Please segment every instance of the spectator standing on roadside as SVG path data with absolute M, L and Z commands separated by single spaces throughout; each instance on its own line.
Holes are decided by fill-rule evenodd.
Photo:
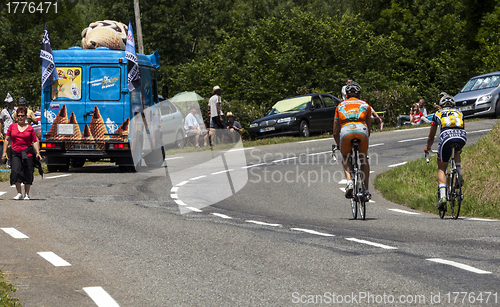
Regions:
M 5 139 L 9 126 L 14 122 L 14 118 L 15 112 L 18 109 L 14 106 L 13 102 L 15 102 L 9 92 L 5 99 L 6 104 L 7 102 L 7 107 L 0 112 L 0 137 L 1 139 Z M 7 167 L 10 168 L 11 153 L 10 148 L 10 144 L 7 149 L 7 155 L 8 159 L 6 161 Z
M 346 85 L 343 86 L 341 90 L 342 101 L 346 100 L 347 99 L 346 94 L 346 88 L 347 84 L 350 84 L 348 83 L 353 82 L 353 79 L 352 78 L 348 78 L 346 81 Z
M 218 86 L 214 86 L 212 92 L 213 96 L 209 99 L 209 103 L 208 105 L 209 109 L 210 117 L 212 121 L 213 127 L 215 130 L 216 136 L 220 136 L 220 135 L 224 128 L 222 112 L 221 103 L 221 88 Z M 215 142 L 212 142 L 212 145 L 215 145 Z

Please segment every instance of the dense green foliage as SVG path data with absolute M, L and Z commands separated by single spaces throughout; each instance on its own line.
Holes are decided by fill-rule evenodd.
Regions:
M 218 84 L 224 89 L 223 98 L 228 102 L 225 111 L 234 111 L 237 118 L 244 124 L 261 115 L 277 100 L 294 95 L 318 91 L 330 92 L 337 97 L 347 77 L 352 77 L 362 85 L 365 98 L 379 111 L 387 111 L 386 117 L 392 122 L 420 97 L 426 98 L 430 111 L 440 91 L 455 94 L 470 76 L 498 70 L 500 60 L 497 55 L 500 48 L 500 1 L 496 0 L 411 0 L 350 1 L 346 0 L 168 0 L 149 1 L 142 0 L 140 4 L 145 54 L 159 50 L 161 60 L 160 85 L 169 85 L 171 96 L 180 91 L 196 91 L 208 99 L 212 86 Z M 108 19 L 135 24 L 133 0 L 63 0 L 58 2 L 58 13 L 34 14 L 8 13 L 5 5 L 0 6 L 0 24 L 3 32 L 0 38 L 0 62 L 4 64 L 0 74 L 0 95 L 2 99 L 9 91 L 16 99 L 24 95 L 31 105 L 37 104 L 40 97 L 41 58 L 38 57 L 44 17 L 47 22 L 54 49 L 61 49 L 80 44 L 82 30 L 94 21 Z

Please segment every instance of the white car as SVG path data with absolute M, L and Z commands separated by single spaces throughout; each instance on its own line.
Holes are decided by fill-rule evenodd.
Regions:
M 183 148 L 185 143 L 185 135 L 183 117 L 181 113 L 177 107 L 171 102 L 167 99 L 163 99 L 160 95 L 160 100 L 161 124 L 162 138 L 164 146 L 178 148 Z

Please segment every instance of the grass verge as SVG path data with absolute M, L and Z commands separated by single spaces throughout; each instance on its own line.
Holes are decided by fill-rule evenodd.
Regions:
M 0 307 L 19 307 L 23 306 L 18 302 L 18 299 L 12 298 L 11 299 L 10 294 L 15 292 L 16 291 L 11 284 L 6 283 L 4 280 L 3 275 L 0 270 Z
M 464 197 L 460 212 L 460 216 L 492 218 L 500 218 L 500 154 L 500 122 L 485 136 L 472 146 L 465 146 L 462 155 L 462 171 L 465 182 L 463 189 Z M 404 165 L 380 174 L 375 180 L 375 188 L 379 190 L 385 198 L 393 202 L 405 205 L 413 209 L 428 212 L 437 213 L 437 163 L 434 155 L 429 164 L 427 164 L 424 157 L 415 161 L 411 161 Z

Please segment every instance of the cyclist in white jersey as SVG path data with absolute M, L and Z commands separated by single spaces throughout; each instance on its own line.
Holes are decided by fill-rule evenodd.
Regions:
M 437 160 L 438 166 L 438 185 L 440 196 L 438 207 L 439 211 L 446 208 L 446 171 L 451 154 L 451 144 L 459 144 L 455 151 L 455 158 L 457 170 L 461 179 L 461 151 L 466 142 L 466 134 L 464 127 L 463 115 L 459 110 L 455 108 L 455 102 L 453 96 L 445 95 L 440 100 L 439 104 L 442 108 L 434 114 L 427 142 L 427 146 L 423 149 L 427 153 L 430 151 L 437 131 L 437 127 L 440 126 L 440 135 L 439 139 Z

